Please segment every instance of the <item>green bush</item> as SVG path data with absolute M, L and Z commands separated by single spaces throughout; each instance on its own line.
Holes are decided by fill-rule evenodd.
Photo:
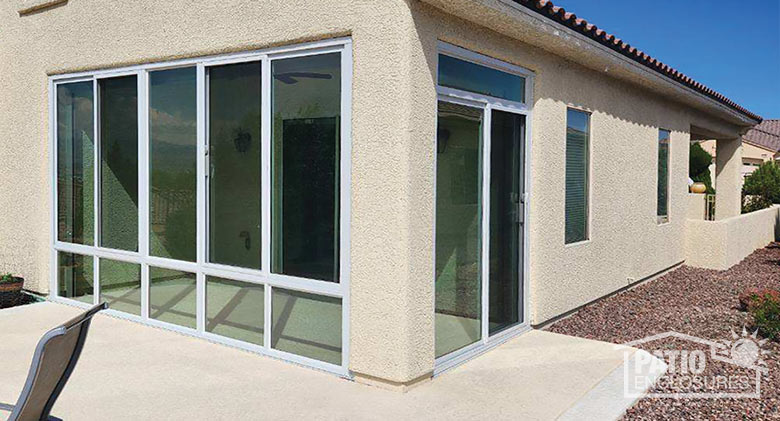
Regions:
M 780 203 L 780 166 L 773 161 L 767 161 L 746 178 L 743 187 L 743 195 L 761 196 L 766 203 Z
M 780 340 L 780 300 L 770 294 L 766 294 L 762 299 L 755 300 L 753 306 L 749 307 L 754 320 L 755 326 L 758 330 L 760 334 L 766 338 L 774 340 Z
M 742 199 L 742 208 L 741 213 L 748 213 L 767 208 L 772 206 L 772 202 L 768 199 L 762 196 L 749 196 L 743 194 Z
M 714 194 L 715 192 L 713 188 L 712 188 L 711 175 L 709 168 L 712 162 L 713 158 L 710 154 L 703 149 L 698 142 L 690 144 L 689 163 L 689 177 L 695 182 L 701 182 L 705 184 L 708 194 Z
M 13 283 L 17 281 L 11 273 L 2 273 L 4 274 L 0 274 L 0 284 L 7 283 Z

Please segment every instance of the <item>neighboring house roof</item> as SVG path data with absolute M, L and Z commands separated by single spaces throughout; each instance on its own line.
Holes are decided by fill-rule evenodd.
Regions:
M 675 81 L 715 100 L 755 120 L 763 120 L 759 115 L 753 113 L 721 94 L 696 81 L 675 69 L 665 64 L 630 45 L 570 12 L 566 12 L 564 8 L 556 6 L 549 0 L 511 0 L 523 6 L 584 35 L 617 52 Z
M 774 119 L 772 120 L 765 120 L 752 128 L 743 136 L 743 140 L 766 148 L 776 152 L 780 151 L 780 119 Z

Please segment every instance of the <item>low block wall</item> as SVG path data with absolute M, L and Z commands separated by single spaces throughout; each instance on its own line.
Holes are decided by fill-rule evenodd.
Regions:
M 738 263 L 748 255 L 757 249 L 764 247 L 775 240 L 780 216 L 780 206 L 776 205 L 770 208 L 722 220 L 710 221 L 691 219 L 686 220 L 686 264 L 692 266 L 720 270 L 724 270 Z
M 687 200 L 688 200 L 687 217 L 688 219 L 699 220 L 704 220 L 706 215 L 705 216 L 706 202 L 706 194 L 689 193 Z

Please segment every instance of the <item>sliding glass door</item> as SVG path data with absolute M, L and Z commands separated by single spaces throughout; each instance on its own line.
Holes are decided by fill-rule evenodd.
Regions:
M 439 92 L 436 146 L 435 295 L 435 354 L 438 368 L 458 361 L 472 350 L 478 350 L 509 336 L 519 326 L 524 326 L 524 258 L 526 201 L 525 158 L 526 119 L 529 111 L 525 102 L 530 96 L 531 88 L 527 77 L 497 69 L 496 62 L 455 47 L 447 46 L 439 61 Z M 477 64 L 484 59 L 489 66 Z

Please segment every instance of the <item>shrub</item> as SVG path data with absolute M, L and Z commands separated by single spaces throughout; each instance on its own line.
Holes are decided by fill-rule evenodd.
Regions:
M 768 199 L 763 196 L 751 196 L 743 194 L 742 198 L 741 213 L 745 214 L 767 208 L 772 206 L 772 202 Z
M 780 203 L 780 166 L 773 161 L 767 161 L 752 173 L 746 177 L 743 187 L 743 195 L 748 195 L 761 196 L 765 203 Z
M 712 188 L 711 175 L 709 168 L 712 162 L 713 157 L 701 147 L 699 143 L 695 142 L 696 143 L 691 143 L 689 157 L 689 177 L 695 182 L 700 182 L 704 183 L 707 189 L 706 193 L 711 194 L 715 193 L 714 189 Z
M 2 273 L 4 274 L 0 274 L 0 284 L 7 283 L 12 283 L 17 282 L 16 278 L 10 273 Z
M 759 288 L 754 287 L 744 290 L 739 296 L 740 308 L 743 310 L 749 310 L 766 300 L 768 296 L 771 300 L 780 301 L 780 291 L 768 288 Z
M 754 305 L 750 311 L 754 320 L 755 326 L 763 337 L 774 340 L 780 340 L 780 299 L 767 294 L 762 299 L 756 300 Z

